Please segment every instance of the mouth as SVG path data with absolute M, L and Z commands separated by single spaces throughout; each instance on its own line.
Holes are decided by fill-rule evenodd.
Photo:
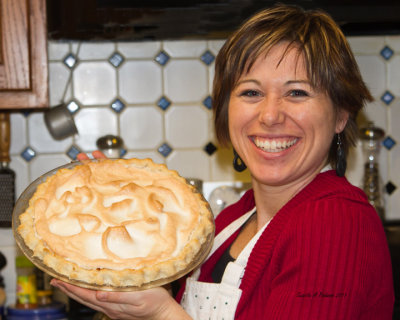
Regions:
M 293 146 L 298 140 L 298 138 L 292 137 L 288 138 L 270 139 L 266 139 L 258 137 L 255 137 L 253 140 L 254 144 L 260 149 L 266 152 L 277 153 L 275 152 L 280 152 L 289 148 Z

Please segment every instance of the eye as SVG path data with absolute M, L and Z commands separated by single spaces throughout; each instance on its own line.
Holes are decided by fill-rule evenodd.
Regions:
M 307 91 L 302 90 L 292 90 L 289 92 L 289 96 L 294 97 L 306 97 L 310 95 L 306 92 Z
M 256 97 L 260 96 L 260 93 L 258 91 L 254 90 L 245 90 L 240 93 L 240 96 L 251 97 Z

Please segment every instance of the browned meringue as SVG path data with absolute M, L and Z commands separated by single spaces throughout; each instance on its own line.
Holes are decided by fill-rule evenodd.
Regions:
M 149 159 L 108 160 L 86 161 L 70 169 L 60 169 L 39 186 L 30 201 L 28 209 L 20 216 L 20 224 L 18 231 L 25 243 L 45 265 L 67 278 L 101 286 L 121 287 L 138 286 L 161 279 L 171 277 L 188 267 L 214 231 L 213 219 L 208 204 L 196 190 L 174 171 L 161 164 L 156 164 Z

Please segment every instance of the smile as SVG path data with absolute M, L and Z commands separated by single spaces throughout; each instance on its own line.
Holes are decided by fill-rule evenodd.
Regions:
M 292 138 L 284 140 L 280 139 L 279 140 L 275 139 L 270 139 L 266 140 L 264 139 L 256 138 L 255 137 L 254 142 L 256 146 L 264 151 L 269 152 L 280 152 L 291 147 L 292 146 L 296 143 L 298 139 L 296 138 Z

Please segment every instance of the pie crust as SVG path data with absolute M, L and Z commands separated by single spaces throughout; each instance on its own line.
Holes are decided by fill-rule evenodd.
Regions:
M 15 233 L 22 239 L 23 245 L 30 249 L 32 261 L 38 260 L 47 268 L 63 278 L 98 287 L 122 288 L 127 287 L 142 287 L 150 283 L 159 284 L 164 278 L 168 281 L 191 270 L 203 258 L 214 234 L 214 223 L 212 214 L 208 204 L 197 190 L 175 171 L 168 169 L 164 164 L 157 164 L 149 159 L 108 159 L 79 162 L 71 168 L 62 168 L 57 170 L 38 186 L 30 199 L 26 210 L 20 214 Z

